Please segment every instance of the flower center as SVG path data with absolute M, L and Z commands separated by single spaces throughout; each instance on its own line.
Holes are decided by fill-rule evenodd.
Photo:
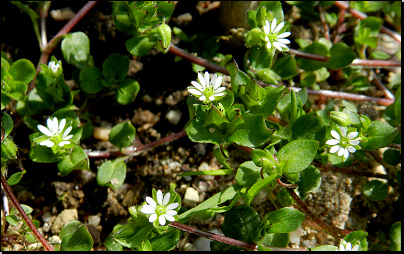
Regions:
M 165 210 L 166 210 L 165 206 L 159 205 L 158 204 L 155 211 L 158 216 L 165 214 Z

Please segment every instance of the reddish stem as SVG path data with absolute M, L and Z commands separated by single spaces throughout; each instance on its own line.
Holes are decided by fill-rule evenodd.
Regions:
M 319 10 L 320 18 L 324 31 L 324 37 L 329 41 L 330 41 L 329 28 L 327 23 L 325 17 L 324 11 L 321 5 L 318 6 Z
M 199 230 L 190 226 L 174 221 L 175 222 L 170 222 L 168 225 L 175 228 L 194 234 L 213 240 L 231 245 L 240 247 L 247 250 L 252 250 L 254 251 L 258 249 L 258 246 L 255 244 L 245 242 L 227 237 L 212 233 Z
M 43 237 L 22 208 L 19 202 L 12 192 L 12 191 L 8 185 L 7 182 L 3 176 L 3 174 L 1 174 L 1 186 L 2 184 L 4 190 L 12 202 L 14 206 L 18 211 L 28 226 L 36 237 L 42 244 L 47 251 L 53 251 L 53 249 L 47 242 L 44 237 Z
M 373 79 L 373 80 L 376 86 L 382 91 L 383 91 L 385 97 L 389 99 L 394 101 L 395 97 L 394 96 L 386 87 L 381 81 L 373 70 L 372 69 Z
M 185 129 L 181 131 L 170 135 L 155 141 L 142 145 L 136 147 L 132 147 L 124 148 L 122 152 L 118 151 L 114 152 L 104 151 L 85 151 L 88 157 L 93 158 L 98 158 L 117 157 L 122 156 L 135 155 L 141 152 L 163 144 L 168 142 L 173 141 L 184 136 L 186 136 L 186 134 Z
M 349 12 L 355 17 L 362 20 L 363 18 L 364 20 L 367 16 L 367 15 L 357 10 L 349 8 L 349 4 L 345 2 L 341 1 L 336 1 L 335 0 L 334 5 L 341 9 L 345 9 Z M 401 44 L 401 35 L 398 34 L 383 26 L 382 26 L 380 30 L 382 32 L 387 34 L 393 38 L 395 40 Z
M 46 47 L 42 49 L 42 53 L 36 70 L 38 74 L 41 69 L 41 64 L 45 64 L 48 62 L 50 55 L 54 50 L 58 44 L 62 39 L 64 35 L 71 31 L 71 30 L 89 11 L 94 7 L 97 2 L 98 1 L 90 1 L 85 4 L 75 16 L 66 24 L 46 46 Z M 30 84 L 29 91 L 33 89 L 35 87 L 36 75 L 34 79 Z

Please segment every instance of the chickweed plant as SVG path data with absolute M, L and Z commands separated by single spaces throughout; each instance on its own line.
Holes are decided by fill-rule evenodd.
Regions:
M 37 68 L 29 59 L 12 59 L 1 49 L 1 181 L 5 219 L 1 227 L 2 247 L 20 240 L 27 246 L 40 242 L 39 248 L 67 250 L 92 250 L 94 242 L 85 224 L 78 220 L 68 222 L 60 233 L 61 243 L 51 246 L 38 230 L 42 223 L 35 216 L 42 210 L 19 203 L 10 187 L 18 185 L 28 170 L 41 174 L 41 165 L 47 163 L 55 167 L 54 173 L 64 177 L 77 170 L 96 171 L 96 181 L 100 188 L 118 189 L 125 183 L 129 162 L 143 151 L 185 136 L 194 143 L 211 144 L 213 154 L 220 165 L 220 169 L 180 172 L 179 177 L 198 177 L 202 175 L 232 178 L 230 185 L 189 209 L 184 205 L 176 183 L 161 187 L 151 183 L 147 192 L 140 193 L 139 202 L 128 208 L 130 216 L 125 223 L 117 224 L 104 240 L 103 247 L 108 250 L 171 250 L 177 247 L 186 232 L 211 239 L 211 250 L 287 250 L 292 248 L 290 235 L 304 225 L 314 225 L 334 239 L 334 245 L 299 246 L 311 250 L 401 250 L 401 221 L 389 221 L 389 232 L 372 236 L 365 228 L 354 231 L 337 227 L 315 215 L 304 202 L 309 195 L 328 180 L 321 177 L 325 170 L 339 172 L 341 177 L 351 174 L 365 179 L 360 189 L 363 202 L 383 202 L 401 192 L 401 74 L 389 73 L 389 80 L 382 78 L 392 67 L 401 68 L 401 45 L 388 54 L 379 47 L 381 34 L 401 43 L 401 36 L 392 30 L 401 31 L 401 2 L 279 1 L 261 2 L 243 14 L 248 24 L 242 31 L 243 46 L 237 48 L 237 53 L 242 52 L 243 58 L 237 62 L 231 54 L 219 53 L 220 37 L 195 32 L 189 35 L 169 21 L 179 2 L 161 1 L 120 1 L 109 3 L 114 26 L 126 41 L 116 40 L 116 48 L 126 48 L 127 55 L 115 53 L 93 57 L 90 53 L 90 41 L 85 31 L 71 32 L 74 26 L 91 11 L 96 2 L 89 2 L 48 42 L 46 22 L 51 1 L 26 3 L 15 1 L 9 7 L 19 9 L 31 18 L 41 55 Z M 146 56 L 153 58 L 157 52 L 164 57 L 175 54 L 175 62 L 184 59 L 190 62 L 189 69 L 176 69 L 156 64 L 155 75 L 164 75 L 163 68 L 168 69 L 174 82 L 181 82 L 185 72 L 190 71 L 194 78 L 179 84 L 188 94 L 186 98 L 187 112 L 181 112 L 189 119 L 182 131 L 140 146 L 133 146 L 137 131 L 129 120 L 113 125 L 107 139 L 117 150 L 96 151 L 86 148 L 95 126 L 92 109 L 96 108 L 101 98 L 112 97 L 115 102 L 129 109 L 135 107 L 140 87 L 152 85 L 154 76 L 148 77 L 150 84 L 142 84 L 127 75 L 130 67 L 130 59 L 141 61 Z M 202 231 L 193 225 L 193 219 L 214 220 L 218 214 L 225 218 L 219 227 L 225 236 Z M 384 109 L 381 117 L 376 119 L 362 113 L 356 105 L 370 100 Z M 249 158 L 236 167 L 232 167 L 230 149 L 239 149 Z M 312 41 L 302 36 L 298 31 L 309 24 L 321 27 Z M 252 204 L 257 197 L 273 205 L 274 209 L 259 213 Z M 374 173 L 369 166 L 369 160 L 378 161 L 386 173 Z M 16 135 L 23 138 L 22 125 L 26 128 L 27 153 L 23 152 L 24 143 L 14 142 Z M 24 162 L 27 166 L 16 171 L 9 167 L 26 155 Z M 193 46 L 188 52 L 174 45 L 174 39 Z M 89 158 L 105 158 L 95 170 Z M 57 59 L 51 52 L 60 47 L 63 57 Z M 284 13 L 284 9 L 299 11 L 299 17 Z M 73 77 L 74 85 L 67 84 L 65 76 Z M 194 2 L 201 8 L 210 4 Z M 235 13 L 225 10 L 229 19 Z

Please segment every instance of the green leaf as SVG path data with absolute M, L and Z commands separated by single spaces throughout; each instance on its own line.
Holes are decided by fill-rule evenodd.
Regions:
M 373 180 L 369 182 L 362 186 L 362 193 L 369 198 L 373 200 L 380 201 L 386 198 L 388 194 L 389 185 L 386 183 L 382 182 L 378 180 Z
M 285 55 L 280 58 L 276 60 L 272 68 L 281 78 L 283 80 L 291 79 L 291 78 L 295 77 L 298 73 L 297 65 L 296 61 L 294 57 L 290 55 Z
M 97 67 L 86 67 L 81 70 L 79 75 L 80 87 L 84 92 L 90 94 L 94 94 L 102 90 L 103 88 L 102 78 L 102 74 L 101 70 Z
M 65 224 L 61 230 L 59 236 L 62 239 L 68 235 L 74 234 L 83 223 L 77 220 L 73 220 Z
M 324 123 L 321 117 L 314 113 L 308 113 L 310 114 L 303 115 L 297 119 L 292 128 L 292 135 L 294 139 L 299 139 L 318 140 L 316 141 L 322 142 L 325 136 L 326 128 L 325 129 Z
M 1 125 L 3 133 L 2 134 L 2 139 L 5 139 L 11 132 L 13 128 L 13 121 L 11 117 L 8 113 L 4 112 L 3 111 Z
M 126 165 L 124 161 L 129 157 L 126 156 L 124 157 L 120 157 L 114 160 L 107 161 L 101 164 L 97 172 L 97 181 L 98 185 L 102 186 L 106 186 L 110 187 L 114 189 L 118 189 L 124 183 L 126 176 Z
M 359 250 L 363 251 L 367 251 L 368 250 L 368 246 L 367 239 L 368 233 L 362 230 L 357 230 L 359 231 L 355 231 L 345 236 L 344 239 L 347 242 L 355 243 L 359 241 L 360 245 L 360 249 Z
M 226 236 L 235 239 L 250 243 L 254 243 L 254 241 L 259 231 L 260 219 L 257 212 L 253 208 L 249 206 L 237 206 L 232 209 L 228 211 L 224 214 L 224 219 L 221 229 Z
M 175 8 L 175 6 L 174 2 L 168 1 L 158 1 L 156 2 L 157 6 L 157 11 L 163 15 L 163 21 L 164 19 L 166 20 L 171 16 Z
M 300 178 L 298 182 L 297 181 L 298 187 L 299 195 L 302 200 L 306 199 L 307 197 L 307 193 L 313 191 L 319 187 L 320 187 L 322 179 L 321 176 L 320 171 L 315 167 L 311 165 L 310 165 L 300 173 Z
M 150 240 L 151 249 L 154 251 L 169 251 L 176 247 L 181 236 L 181 231 L 175 228 L 170 227 L 165 233 L 156 236 L 151 239 Z
M 73 148 L 70 153 L 63 157 L 63 159 L 57 163 L 57 166 L 60 173 L 64 176 L 68 175 L 72 170 L 78 169 L 89 170 L 89 159 L 87 155 L 84 151 L 80 146 L 76 146 L 78 147 Z
M 109 140 L 112 144 L 120 149 L 130 146 L 133 141 L 135 138 L 136 134 L 136 130 L 133 126 L 130 121 L 127 121 L 120 123 L 113 127 L 109 135 Z
M 319 142 L 315 140 L 305 140 L 295 140 L 287 144 L 280 149 L 278 153 L 278 159 L 281 164 L 284 163 L 283 172 L 286 173 L 299 173 L 310 165 L 316 155 L 318 146 L 319 146 Z
M 350 65 L 357 56 L 357 55 L 349 46 L 342 42 L 340 42 L 335 44 L 331 47 L 330 52 L 331 55 L 326 66 L 327 68 L 334 69 L 339 69 L 344 67 Z
M 77 67 L 78 69 L 82 69 L 89 66 L 90 56 L 90 43 L 89 39 L 85 33 L 81 32 L 76 32 L 65 35 L 62 41 L 61 46 L 62 53 L 66 62 Z
M 104 243 L 104 245 L 107 251 L 121 251 L 123 250 L 123 246 L 117 242 L 109 235 L 105 240 Z
M 163 53 L 167 53 L 170 46 L 171 38 L 171 31 L 170 27 L 166 24 L 165 25 L 164 23 L 159 26 L 158 25 L 157 31 L 159 38 L 160 42 L 161 40 L 161 45 L 162 51 Z
M 32 161 L 39 163 L 51 163 L 59 161 L 62 158 L 59 156 L 54 154 L 51 148 L 39 145 L 31 148 L 29 155 Z
M 389 149 L 387 149 L 383 154 L 383 158 L 385 162 L 389 164 L 389 165 L 396 166 L 401 162 L 401 154 L 399 150 Z
M 17 217 L 15 216 L 17 215 L 10 215 L 12 214 L 6 216 L 6 220 L 10 225 L 15 226 L 19 226 L 19 222 Z
M 242 195 L 242 197 L 245 203 L 248 205 L 252 202 L 253 198 L 265 187 L 271 184 L 276 178 L 280 177 L 281 176 L 277 173 L 272 173 L 272 174 L 257 182 L 249 189 L 245 195 Z
M 265 235 L 260 241 L 258 244 L 258 251 L 260 251 L 260 247 L 264 247 L 265 249 L 265 246 L 278 247 L 284 248 L 288 247 L 289 241 L 290 243 L 289 234 L 287 233 L 268 233 L 270 234 L 265 234 Z
M 383 51 L 379 50 L 376 50 L 371 53 L 369 58 L 379 60 L 387 60 L 391 58 L 392 56 L 388 54 Z
M 276 87 L 270 86 L 268 86 L 264 88 L 266 93 L 264 98 L 262 98 L 261 103 L 258 105 L 251 108 L 251 113 L 264 115 L 264 118 L 266 118 L 270 115 L 275 111 L 277 105 L 281 99 L 285 88 L 284 86 Z
M 120 85 L 120 86 L 115 95 L 117 102 L 123 105 L 127 105 L 133 102 L 135 99 L 140 89 L 140 87 L 139 83 L 135 80 L 128 78 L 127 77 Z
M 252 114 L 245 114 L 244 119 L 244 123 L 240 124 L 237 128 L 227 139 L 228 142 L 233 142 L 239 145 L 245 146 L 253 148 L 257 147 L 264 144 L 265 142 L 269 140 L 272 135 L 274 131 L 269 129 L 265 124 L 265 120 L 262 115 Z
M 13 160 L 17 158 L 17 153 L 18 149 L 11 137 L 12 136 L 7 136 L 6 138 L 2 140 L 1 145 L 1 156 L 2 160 Z
M 81 225 L 77 230 L 75 233 L 71 234 L 68 235 L 63 238 L 62 239 L 61 247 L 61 251 L 89 251 L 92 249 L 93 245 L 93 240 L 90 234 L 87 229 L 84 225 Z
M 7 180 L 7 184 L 10 186 L 18 184 L 20 180 L 21 180 L 23 176 L 26 172 L 24 169 L 22 171 L 15 173 L 8 178 Z
M 268 228 L 267 233 L 289 233 L 297 230 L 305 218 L 305 214 L 295 209 L 288 207 L 284 207 L 286 208 L 279 209 L 264 216 L 262 220 L 264 227 Z
M 399 222 L 394 223 L 390 229 L 389 233 L 389 237 L 390 241 L 389 248 L 390 251 L 401 251 L 401 221 L 397 221 Z
M 246 35 L 245 42 L 245 46 L 248 48 L 250 48 L 254 46 L 258 45 L 258 43 L 262 41 L 262 36 L 261 38 L 262 30 L 259 28 L 254 28 Z
M 379 32 L 383 22 L 381 19 L 373 16 L 370 16 L 360 21 L 358 25 L 355 27 L 354 34 L 354 42 L 360 45 L 367 45 L 373 48 L 376 48 L 377 46 Z
M 110 80 L 121 82 L 125 79 L 126 76 L 129 69 L 129 58 L 121 54 L 113 53 L 105 60 L 102 66 L 102 73 L 104 78 L 109 81 Z
M 113 239 L 115 240 L 125 247 L 130 248 L 135 248 L 141 244 L 147 238 L 149 233 L 154 229 L 154 227 L 152 223 L 149 223 L 142 227 L 138 227 L 137 226 L 135 235 L 125 239 Z
M 310 251 L 324 251 L 322 252 L 327 251 L 339 251 L 339 248 L 337 246 L 325 245 L 321 245 L 313 248 L 309 248 Z
M 126 41 L 125 45 L 128 51 L 129 52 L 133 55 L 137 57 L 139 57 L 147 55 L 150 50 L 154 47 L 157 42 L 157 39 L 151 36 L 141 35 L 137 35 L 139 36 L 135 36 L 130 39 Z
M 387 123 L 379 121 L 374 121 L 369 127 L 366 131 L 367 142 L 360 142 L 360 145 L 363 149 L 368 150 L 374 150 L 376 149 L 385 147 L 393 141 L 396 135 L 396 130 L 391 126 Z
M 191 119 L 187 124 L 186 123 L 185 130 L 190 140 L 194 142 L 205 143 L 212 143 L 216 145 L 219 145 L 222 139 L 223 135 L 221 131 L 220 130 L 216 130 L 212 133 L 210 133 L 204 126 L 203 128 L 204 123 L 204 120 L 199 118 L 200 117 L 195 117 L 197 118 Z
M 267 12 L 272 12 L 273 17 L 277 19 L 279 21 L 283 21 L 284 19 L 284 15 L 281 2 L 279 1 L 264 1 L 260 3 L 258 7 L 259 9 L 262 5 L 263 6 L 265 7 Z
M 11 65 L 10 69 L 8 71 L 9 73 L 15 81 L 20 81 L 25 84 L 29 83 L 30 82 L 34 79 L 36 72 L 35 66 L 28 60 L 26 59 L 19 59 Z
M 254 163 L 253 161 L 246 161 L 240 165 L 237 171 L 236 178 L 236 183 L 240 185 L 241 186 L 251 186 L 260 180 L 261 180 L 261 176 L 260 173 L 261 167 L 257 167 Z
M 306 71 L 313 71 L 321 68 L 326 66 L 328 62 L 325 62 L 313 60 L 297 57 L 297 59 L 296 60 L 300 67 L 301 68 Z M 326 46 L 320 43 L 321 42 L 314 41 L 314 42 L 302 50 L 303 52 L 324 56 L 328 56 L 329 52 Z
M 235 188 L 236 185 L 232 185 L 226 189 L 214 195 L 197 206 L 188 210 L 181 214 L 177 216 L 180 221 L 190 217 L 192 217 L 196 215 L 200 212 L 204 211 L 221 204 L 227 201 L 231 200 L 236 197 L 238 193 L 237 192 Z

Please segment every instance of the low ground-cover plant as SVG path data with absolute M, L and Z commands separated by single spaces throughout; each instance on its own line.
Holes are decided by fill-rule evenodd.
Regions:
M 383 13 L 385 19 L 375 16 L 361 17 L 346 40 L 341 39 L 346 28 L 347 8 L 343 2 L 262 2 L 245 14 L 249 27 L 244 36 L 243 62 L 238 62 L 229 54 L 219 53 L 219 41 L 207 38 L 204 46 L 200 46 L 201 35 L 190 36 L 180 29 L 167 24 L 177 6 L 173 2 L 161 1 L 153 2 L 120 1 L 111 3 L 114 25 L 128 37 L 124 44 L 117 43 L 116 47 L 126 47 L 128 55 L 114 53 L 104 57 L 103 62 L 95 62 L 90 52 L 90 40 L 84 32 L 67 32 L 95 3 L 89 3 L 49 43 L 41 39 L 45 29 L 37 22 L 46 18 L 50 2 L 37 2 L 39 13 L 20 2 L 12 2 L 15 6 L 26 12 L 32 19 L 42 54 L 38 69 L 27 59 L 10 60 L 2 50 L 1 66 L 2 150 L 2 189 L 15 205 L 9 212 L 7 198 L 4 202 L 6 224 L 21 226 L 15 234 L 29 242 L 36 242 L 35 235 L 47 250 L 53 249 L 37 230 L 40 222 L 28 217 L 34 209 L 18 203 L 9 186 L 16 185 L 24 177 L 25 169 L 8 175 L 8 165 L 18 156 L 18 144 L 13 143 L 14 122 L 25 125 L 33 132 L 29 136 L 29 159 L 36 163 L 52 163 L 62 176 L 67 176 L 74 170 L 90 170 L 90 157 L 109 157 L 112 152 L 85 150 L 82 146 L 95 130 L 90 111 L 101 98 L 113 94 L 118 104 L 129 106 L 134 102 L 143 84 L 127 76 L 130 64 L 129 55 L 140 59 L 156 50 L 164 54 L 170 53 L 192 62 L 195 78 L 182 88 L 190 94 L 186 97 L 189 119 L 183 131 L 147 145 L 132 147 L 137 131 L 130 121 L 124 121 L 113 126 L 108 136 L 109 142 L 118 149 L 112 153 L 118 158 L 105 160 L 97 169 L 97 185 L 118 190 L 125 182 L 128 162 L 141 151 L 186 135 L 193 143 L 214 144 L 213 154 L 223 168 L 216 170 L 192 171 L 181 173 L 182 177 L 203 175 L 220 176 L 234 176 L 233 184 L 188 210 L 182 205 L 182 197 L 176 192 L 177 184 L 171 183 L 162 190 L 154 188 L 144 201 L 129 208 L 130 217 L 125 224 L 117 224 L 104 241 L 106 250 L 121 250 L 126 247 L 135 250 L 173 250 L 186 231 L 215 240 L 211 245 L 211 250 L 285 250 L 290 244 L 289 234 L 297 230 L 308 217 L 335 239 L 336 245 L 308 246 L 310 250 L 356 250 L 381 249 L 400 250 L 401 221 L 390 224 L 389 246 L 370 246 L 366 230 L 351 231 L 339 229 L 321 220 L 309 210 L 303 201 L 322 184 L 321 168 L 331 167 L 336 171 L 389 180 L 373 179 L 360 187 L 365 199 L 383 201 L 390 194 L 389 188 L 398 191 L 401 185 L 401 171 L 397 166 L 401 161 L 401 82 L 392 81 L 386 89 L 371 67 L 401 66 L 401 62 L 390 59 L 391 55 L 377 49 L 379 33 L 384 32 L 398 40 L 398 35 L 383 26 L 385 20 L 392 28 L 400 28 L 401 18 L 397 3 L 351 2 L 352 15 L 364 13 Z M 292 35 L 291 29 L 294 24 L 285 20 L 284 6 L 299 8 L 303 19 L 321 21 L 325 36 L 312 42 Z M 93 240 L 84 224 L 79 221 L 72 221 L 65 225 L 60 234 L 61 241 L 60 250 L 90 250 L 93 246 Z M 204 232 L 189 225 L 192 218 L 209 219 L 216 214 L 224 214 L 224 220 L 220 227 L 225 236 Z M 358 101 L 373 100 L 386 107 L 382 119 L 374 119 L 358 112 L 358 108 L 349 100 Z M 250 203 L 262 190 L 277 209 L 261 217 Z M 364 170 L 350 169 L 352 165 L 369 162 L 368 156 L 375 156 L 388 171 L 383 175 Z M 251 157 L 236 168 L 231 167 L 228 149 L 233 146 L 243 149 Z M 370 80 L 362 73 L 373 73 L 373 79 L 386 98 L 378 98 L 356 94 L 370 89 Z M 337 77 L 350 93 L 323 90 L 320 85 Z M 202 58 L 185 52 L 172 44 L 173 35 L 192 46 Z M 332 98 L 321 108 L 315 106 L 309 95 L 343 99 L 335 102 Z M 75 66 L 71 74 L 76 86 L 69 86 L 66 81 L 65 65 Z M 59 42 L 64 59 L 57 59 L 51 54 Z M 229 89 L 223 84 L 224 74 L 230 77 Z M 2 236 L 14 234 L 2 226 Z M 374 152 L 385 148 L 382 159 Z M 163 70 L 156 69 L 156 75 L 163 75 Z

